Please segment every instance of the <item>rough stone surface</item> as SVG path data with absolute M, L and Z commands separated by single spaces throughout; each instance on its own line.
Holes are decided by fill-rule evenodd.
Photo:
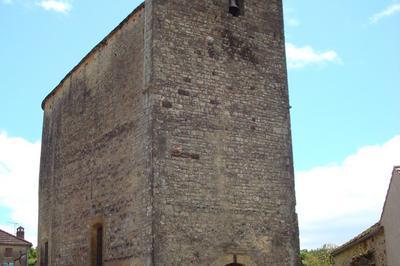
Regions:
M 134 259 L 144 263 L 150 259 L 151 247 L 151 209 L 150 186 L 148 176 L 147 145 L 148 134 L 147 119 L 144 110 L 143 83 L 144 13 L 139 11 L 96 52 L 92 55 L 62 83 L 57 93 L 47 100 L 45 104 L 40 180 L 39 245 L 49 241 L 50 265 L 89 265 L 90 233 L 91 226 L 98 222 L 104 222 L 104 258 L 107 265 L 118 265 Z
M 360 242 L 345 249 L 339 253 L 334 255 L 334 266 L 367 266 L 369 265 L 384 266 L 388 265 L 386 261 L 385 243 L 385 239 L 384 230 L 382 230 L 378 233 Z
M 298 235 L 295 201 L 289 108 L 284 46 L 282 4 L 280 0 L 245 0 L 242 16 L 235 17 L 228 13 L 228 0 L 179 1 L 175 0 L 147 0 L 128 20 L 71 72 L 44 102 L 44 123 L 40 180 L 39 248 L 48 240 L 51 265 L 90 265 L 90 232 L 92 225 L 101 222 L 104 226 L 104 265 L 208 265 L 223 266 L 236 261 L 245 265 L 298 265 Z

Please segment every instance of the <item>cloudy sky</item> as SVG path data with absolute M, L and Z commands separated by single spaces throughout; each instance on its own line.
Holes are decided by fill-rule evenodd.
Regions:
M 316 248 L 325 243 L 341 244 L 377 221 L 380 215 L 393 165 L 400 165 L 400 87 L 400 35 L 398 31 L 400 24 L 400 1 L 387 0 L 375 1 L 355 0 L 319 1 L 305 0 L 301 1 L 285 0 L 286 43 L 292 116 L 292 121 L 297 197 L 302 248 Z M 28 240 L 36 243 L 37 209 L 37 188 L 42 118 L 41 101 L 80 60 L 93 47 L 141 2 L 136 0 L 103 1 L 85 0 L 0 0 L 0 211 L 0 228 L 13 233 L 15 223 L 26 227 Z

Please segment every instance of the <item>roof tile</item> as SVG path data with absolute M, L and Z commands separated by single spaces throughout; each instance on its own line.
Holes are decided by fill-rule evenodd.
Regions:
M 31 246 L 33 245 L 29 242 L 23 239 L 21 239 L 15 236 L 0 229 L 0 245 L 12 245 L 27 246 Z

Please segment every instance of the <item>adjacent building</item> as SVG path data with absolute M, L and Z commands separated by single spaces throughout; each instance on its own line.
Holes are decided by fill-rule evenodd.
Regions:
M 17 231 L 15 236 L 11 234 L 0 229 L 0 266 L 27 266 L 28 258 L 28 252 L 32 244 L 24 239 L 24 227 L 18 227 Z
M 367 266 L 371 265 L 380 266 L 400 266 L 400 254 L 399 250 L 400 244 L 400 167 L 394 167 L 391 180 L 382 213 L 380 221 L 359 235 L 343 245 L 339 247 L 332 252 L 334 259 L 335 265 L 340 266 Z
M 41 265 L 246 265 L 297 265 L 299 250 L 293 167 L 291 134 L 284 37 L 282 0 L 146 0 L 82 60 L 43 101 L 44 118 L 40 174 L 38 246 Z

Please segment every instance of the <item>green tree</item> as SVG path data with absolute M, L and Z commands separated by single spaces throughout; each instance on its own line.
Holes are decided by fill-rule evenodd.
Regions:
M 334 246 L 325 244 L 322 248 L 311 250 L 301 250 L 300 255 L 301 261 L 303 266 L 329 266 L 333 265 L 332 262 L 331 251 L 333 250 Z
M 28 252 L 28 265 L 31 266 L 36 266 L 37 264 L 37 249 L 35 248 L 30 248 L 30 250 Z

